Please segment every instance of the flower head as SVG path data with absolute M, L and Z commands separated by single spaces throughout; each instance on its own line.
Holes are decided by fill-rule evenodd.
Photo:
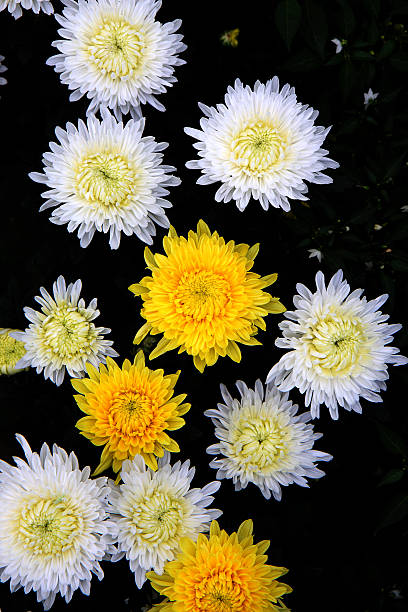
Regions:
M 53 297 L 41 286 L 40 291 L 41 295 L 34 298 L 41 306 L 41 312 L 25 307 L 24 312 L 27 319 L 31 322 L 28 328 L 23 332 L 11 332 L 14 338 L 23 342 L 26 352 L 16 365 L 17 369 L 28 366 L 35 367 L 38 374 L 44 371 L 44 379 L 50 379 L 59 386 L 64 380 L 65 370 L 72 377 L 82 376 L 85 371 L 86 362 L 96 365 L 105 360 L 106 355 L 117 356 L 116 351 L 110 347 L 114 342 L 103 339 L 103 335 L 110 332 L 108 328 L 96 327 L 92 321 L 99 315 L 96 298 L 86 307 L 83 298 L 79 299 L 82 286 L 81 280 L 77 280 L 74 284 L 66 285 L 64 277 L 60 276 L 53 285 Z
M 313 248 L 314 249 L 308 249 L 309 254 L 309 258 L 316 257 L 320 263 L 323 257 L 323 255 L 321 251 Z
M 324 274 L 319 271 L 316 275 L 317 292 L 313 293 L 301 283 L 296 286 L 298 293 L 293 299 L 295 310 L 285 314 L 288 319 L 279 325 L 283 333 L 283 338 L 278 338 L 275 343 L 279 348 L 290 349 L 269 372 L 267 382 L 273 381 L 280 390 L 285 392 L 295 387 L 302 393 L 306 393 L 305 404 L 311 407 L 312 418 L 318 417 L 321 403 L 327 406 L 333 419 L 338 419 L 338 406 L 361 413 L 360 397 L 373 402 L 381 402 L 380 391 L 386 389 L 385 381 L 389 378 L 387 364 L 402 365 L 408 363 L 408 358 L 398 355 L 399 349 L 388 346 L 393 340 L 393 334 L 401 329 L 401 325 L 390 325 L 385 323 L 389 317 L 378 310 L 388 298 L 386 294 L 370 301 L 360 297 L 364 290 L 358 289 L 350 293 L 350 288 L 340 269 L 332 278 L 326 288 Z
M 188 538 L 181 539 L 181 551 L 175 560 L 166 564 L 163 576 L 150 571 L 147 575 L 153 586 L 160 594 L 166 595 L 168 599 L 151 610 L 159 609 L 163 612 L 223 612 L 232 611 L 247 612 L 276 611 L 284 609 L 280 599 L 283 595 L 292 591 L 291 587 L 275 580 L 287 572 L 286 568 L 267 565 L 265 553 L 269 546 L 269 541 L 264 540 L 254 545 L 252 532 L 253 524 L 251 520 L 244 521 L 239 528 L 237 533 L 228 534 L 220 528 L 216 520 L 211 523 L 209 538 L 202 534 L 198 535 L 197 543 Z
M 326 157 L 328 151 L 320 148 L 330 130 L 313 124 L 319 113 L 308 106 L 298 103 L 294 89 L 287 84 L 279 91 L 279 79 L 275 77 L 264 85 L 256 81 L 253 91 L 249 86 L 244 87 L 240 80 L 236 79 L 234 87 L 229 87 L 225 99 L 225 104 L 214 108 L 199 103 L 200 108 L 206 116 L 200 123 L 202 131 L 185 127 L 185 132 L 199 141 L 194 145 L 199 151 L 200 159 L 191 161 L 186 164 L 188 168 L 199 169 L 203 175 L 196 181 L 201 184 L 222 183 L 215 196 L 216 201 L 229 202 L 232 198 L 240 211 L 245 209 L 251 197 L 257 200 L 266 211 L 271 206 L 290 210 L 289 198 L 307 200 L 305 180 L 316 183 L 331 183 L 332 179 L 320 171 L 329 168 L 338 168 L 338 163 Z
M 315 462 L 332 460 L 332 455 L 313 449 L 314 441 L 320 438 L 322 434 L 314 433 L 312 425 L 308 424 L 311 418 L 309 412 L 297 415 L 298 406 L 293 404 L 288 398 L 288 394 L 283 394 L 272 385 L 268 385 L 265 390 L 259 379 L 254 390 L 249 389 L 242 381 L 237 381 L 236 385 L 241 396 L 240 400 L 233 399 L 223 384 L 221 391 L 225 404 L 218 404 L 218 410 L 208 409 L 204 414 L 212 419 L 215 426 L 215 434 L 220 441 L 206 449 L 209 454 L 222 456 L 213 460 L 209 465 L 217 470 L 217 479 L 232 478 L 236 490 L 241 490 L 251 482 L 258 486 L 265 498 L 269 499 L 271 494 L 278 500 L 282 499 L 281 485 L 285 486 L 294 483 L 304 487 L 308 486 L 306 478 L 321 478 L 325 473 L 316 467 Z
M 179 348 L 179 353 L 184 351 L 193 356 L 195 365 L 201 373 L 207 365 L 213 365 L 219 357 L 227 355 L 239 363 L 241 355 L 237 342 L 249 345 L 261 344 L 254 337 L 258 328 L 265 329 L 264 317 L 269 313 L 282 313 L 285 309 L 278 299 L 261 290 L 275 282 L 277 274 L 262 277 L 250 271 L 260 245 L 235 244 L 232 240 L 227 243 L 215 231 L 212 235 L 207 225 L 200 219 L 196 232 L 190 231 L 187 238 L 179 237 L 173 227 L 163 241 L 166 256 L 159 254 L 153 255 L 147 247 L 145 251 L 145 260 L 153 276 L 145 277 L 138 283 L 128 287 L 136 295 L 141 295 L 143 302 L 141 316 L 147 321 L 136 335 L 134 342 L 139 344 L 148 333 L 164 335 L 150 355 L 151 359 L 175 348 Z
M 24 343 L 14 338 L 9 334 L 12 332 L 21 331 L 8 328 L 0 328 L 0 375 L 4 374 L 11 375 L 20 372 L 25 368 L 16 368 L 17 363 L 25 354 Z
M 237 28 L 230 30 L 224 32 L 220 37 L 220 39 L 223 45 L 227 46 L 236 47 L 238 46 L 238 36 L 240 32 L 241 31 Z
M 47 14 L 52 14 L 54 11 L 52 4 L 49 0 L 0 0 L 0 12 L 7 8 L 10 14 L 16 19 L 22 16 L 23 13 L 22 8 L 27 9 L 31 9 L 34 13 L 38 14 L 42 11 Z
M 17 439 L 23 448 L 27 462 L 15 457 L 17 468 L 2 461 L 0 467 L 0 574 L 2 583 L 10 579 L 10 589 L 14 591 L 24 586 L 25 593 L 32 590 L 37 593 L 37 600 L 43 603 L 46 611 L 51 607 L 58 592 L 69 602 L 75 590 L 80 589 L 82 593 L 89 595 L 92 571 L 101 580 L 104 574 L 98 562 L 110 556 L 115 550 L 111 543 L 110 535 L 113 526 L 107 515 L 107 495 L 109 491 L 106 478 L 89 479 L 90 467 L 80 470 L 74 452 L 69 455 L 61 448 L 54 444 L 52 453 L 46 443 L 42 447 L 40 453 L 33 453 L 24 437 L 17 434 Z
M 7 67 L 2 63 L 5 58 L 4 56 L 0 55 L 0 74 L 5 72 L 6 70 L 7 72 Z M 4 77 L 0 77 L 0 85 L 4 85 L 8 82 L 7 81 Z
M 166 91 L 177 80 L 174 75 L 174 67 L 186 63 L 176 56 L 187 47 L 181 42 L 182 36 L 175 33 L 181 25 L 181 19 L 163 25 L 154 19 L 161 5 L 159 0 L 92 0 L 77 2 L 73 0 L 63 0 L 65 6 L 62 16 L 55 17 L 63 28 L 57 32 L 64 38 L 53 43 L 60 53 L 49 58 L 47 63 L 55 67 L 56 72 L 61 73 L 61 81 L 73 91 L 69 100 L 74 101 L 86 95 L 91 101 L 87 113 L 92 113 L 105 106 L 113 110 L 117 117 L 130 112 L 135 119 L 141 117 L 140 104 L 148 103 L 160 110 L 166 110 L 155 96 Z
M 374 93 L 370 87 L 368 91 L 368 92 L 363 94 L 364 96 L 364 108 L 367 109 L 367 108 L 379 95 L 379 93 Z
M 82 247 L 87 247 L 96 231 L 110 232 L 110 246 L 114 249 L 118 248 L 122 231 L 127 235 L 133 234 L 150 245 L 156 232 L 154 222 L 165 228 L 170 226 L 165 211 L 171 204 L 162 197 L 169 193 L 164 187 L 180 184 L 179 179 L 168 174 L 176 169 L 171 166 L 162 165 L 162 150 L 167 147 L 167 143 L 158 143 L 151 137 L 142 137 L 144 120 L 131 120 L 125 125 L 119 122 L 104 108 L 101 121 L 90 115 L 86 124 L 80 120 L 78 129 L 71 123 L 67 124 L 65 131 L 58 127 L 55 132 L 61 144 L 52 143 L 52 151 L 44 155 L 44 174 L 30 172 L 30 177 L 37 182 L 44 183 L 52 190 L 42 193 L 46 201 L 39 210 L 55 207 L 50 220 L 57 225 L 68 224 L 68 231 L 74 232 L 77 228 Z
M 185 394 L 173 396 L 174 388 L 180 373 L 165 376 L 163 370 L 152 370 L 146 367 L 143 352 L 139 351 L 135 357 L 133 365 L 129 360 L 125 360 L 121 369 L 113 360 L 108 358 L 106 366 L 100 365 L 99 371 L 90 365 L 87 366 L 89 378 L 78 380 L 72 380 L 72 386 L 81 394 L 75 396 L 78 406 L 87 416 L 80 419 L 76 425 L 83 435 L 96 445 L 105 445 L 99 465 L 95 471 L 96 475 L 111 466 L 116 473 L 120 470 L 123 461 L 141 455 L 150 468 L 157 470 L 156 456 L 162 458 L 164 451 L 179 452 L 178 444 L 168 436 L 165 430 L 175 430 L 180 428 L 186 423 L 182 417 L 190 408 L 190 404 L 184 403 Z
M 174 559 L 179 549 L 181 539 L 187 537 L 196 540 L 199 533 L 209 530 L 211 520 L 217 518 L 223 513 L 219 510 L 207 508 L 213 500 L 212 494 L 218 490 L 220 482 L 212 482 L 201 489 L 197 488 L 191 489 L 190 485 L 196 469 L 190 467 L 190 461 L 178 462 L 173 466 L 170 465 L 170 453 L 165 452 L 163 457 L 158 460 L 158 468 L 155 472 L 148 468 L 141 457 L 137 456 L 132 460 L 123 462 L 122 473 L 123 484 L 113 489 L 110 496 L 111 510 L 114 526 L 113 539 L 119 551 L 111 560 L 116 561 L 125 555 L 130 562 L 130 568 L 134 573 L 137 586 L 141 588 L 146 579 L 146 572 L 152 569 L 162 575 L 165 563 Z
M 333 38 L 335 39 L 331 39 L 331 41 L 336 47 L 335 53 L 337 54 L 341 52 L 343 48 L 343 43 L 344 45 L 345 41 L 342 41 L 337 38 Z

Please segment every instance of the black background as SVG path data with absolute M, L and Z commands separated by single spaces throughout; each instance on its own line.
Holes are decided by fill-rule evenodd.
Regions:
M 171 190 L 169 219 L 182 236 L 202 218 L 228 240 L 262 245 L 253 270 L 263 275 L 278 271 L 279 277 L 272 290 L 290 310 L 297 281 L 314 288 L 314 276 L 319 267 L 329 276 L 342 266 L 352 288 L 365 287 L 369 300 L 386 291 L 391 297 L 382 310 L 391 315 L 391 322 L 406 323 L 408 262 L 404 248 L 408 214 L 399 210 L 406 203 L 407 92 L 404 83 L 407 68 L 405 3 L 386 1 L 302 1 L 301 21 L 289 50 L 276 13 L 278 2 L 255 1 L 245 2 L 166 2 L 157 17 L 162 23 L 180 17 L 188 50 L 181 55 L 188 63 L 175 71 L 179 82 L 158 99 L 166 106 L 165 114 L 145 106 L 146 134 L 170 143 L 164 162 L 175 165 L 183 184 Z M 295 591 L 284 600 L 292 610 L 378 612 L 408 610 L 407 561 L 408 508 L 405 441 L 407 430 L 405 368 L 390 368 L 390 381 L 382 405 L 362 401 L 363 415 L 342 411 L 338 422 L 331 421 L 325 408 L 314 427 L 325 435 L 315 446 L 334 455 L 333 461 L 321 466 L 328 474 L 305 489 L 293 485 L 283 489 L 283 501 L 265 500 L 255 485 L 236 493 L 230 480 L 223 482 L 213 505 L 222 509 L 221 526 L 233 532 L 245 518 L 254 518 L 256 540 L 270 539 L 269 562 L 290 568 L 285 579 Z M 25 329 L 24 305 L 33 307 L 41 285 L 49 289 L 61 273 L 69 283 L 82 278 L 85 302 L 97 296 L 101 314 L 95 324 L 109 327 L 120 360 L 134 355 L 133 336 L 143 322 L 139 314 L 141 302 L 126 289 L 144 275 L 143 244 L 135 237 L 123 237 L 118 251 L 109 250 L 107 235 L 96 234 L 89 247 L 81 250 L 77 236 L 49 222 L 47 212 L 38 213 L 44 187 L 29 180 L 27 173 L 42 170 L 41 160 L 56 127 L 85 117 L 86 101 L 68 103 L 68 90 L 45 60 L 55 52 L 50 43 L 58 37 L 55 18 L 26 11 L 17 22 L 5 11 L 0 16 L 0 53 L 6 57 L 8 84 L 0 89 L 1 179 L 1 279 L 0 326 Z M 184 134 L 183 126 L 199 127 L 198 100 L 210 105 L 221 103 L 227 87 L 237 77 L 252 86 L 257 78 L 263 82 L 275 75 L 295 86 L 299 100 L 320 110 L 317 124 L 334 126 L 324 145 L 342 166 L 330 172 L 334 185 L 311 185 L 309 207 L 294 201 L 291 214 L 274 209 L 266 212 L 253 200 L 242 214 L 233 203 L 217 204 L 213 197 L 218 186 L 197 186 L 198 172 L 185 169 L 185 162 L 196 157 L 191 138 Z M 232 392 L 235 380 L 243 379 L 251 388 L 258 377 L 262 380 L 283 352 L 273 346 L 282 315 L 269 315 L 266 332 L 258 333 L 263 347 L 243 347 L 241 364 L 222 358 L 201 376 L 188 356 L 170 352 L 151 363 L 153 368 L 162 367 L 169 373 L 182 369 L 176 392 L 186 392 L 193 407 L 186 416 L 186 426 L 173 434 L 181 447 L 180 458 L 196 466 L 195 486 L 202 486 L 216 477 L 205 448 L 215 442 L 212 423 L 202 413 L 220 401 L 219 384 L 223 381 Z M 22 453 L 14 438 L 15 431 L 24 434 L 35 451 L 45 440 L 76 452 L 81 465 L 97 466 L 101 450 L 79 435 L 74 426 L 80 415 L 68 377 L 60 388 L 31 371 L 0 379 L 1 409 L 0 456 L 7 461 Z M 80 611 L 90 607 L 137 612 L 153 600 L 149 583 L 139 592 L 125 559 L 117 564 L 103 563 L 104 581 L 92 580 L 90 599 L 76 592 L 69 608 Z M 1 612 L 40 611 L 34 595 L 10 594 L 9 583 L 0 584 Z M 240 28 L 237 48 L 223 46 L 218 38 L 226 29 Z M 365 112 L 363 94 L 370 87 L 381 95 Z M 307 248 L 318 248 L 324 253 L 322 264 L 308 257 Z M 407 353 L 406 330 L 398 333 L 394 343 Z M 348 39 L 342 53 L 335 55 L 334 37 Z M 159 229 L 152 251 L 160 251 L 163 230 Z M 53 611 L 67 609 L 58 595 Z M 302 406 L 302 398 L 294 391 L 290 396 Z

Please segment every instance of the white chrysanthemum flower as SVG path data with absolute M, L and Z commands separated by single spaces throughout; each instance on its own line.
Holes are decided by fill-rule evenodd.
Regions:
M 328 151 L 320 148 L 330 130 L 313 124 L 319 112 L 297 102 L 295 90 L 287 84 L 279 91 L 279 79 L 275 77 L 264 84 L 256 82 L 253 90 L 248 86 L 244 87 L 238 78 L 233 87 L 229 87 L 223 104 L 210 108 L 200 102 L 199 107 L 207 117 L 200 120 L 202 131 L 185 127 L 185 132 L 199 141 L 193 145 L 199 152 L 200 159 L 187 162 L 187 167 L 201 170 L 203 175 L 197 180 L 198 184 L 222 183 L 215 196 L 216 201 L 228 202 L 234 199 L 240 212 L 245 209 L 251 197 L 257 200 L 266 211 L 270 206 L 290 210 L 289 198 L 306 200 L 307 187 L 304 181 L 319 183 L 331 183 L 332 179 L 320 171 L 329 168 L 338 168 L 338 163 L 326 157 Z
M 32 590 L 37 593 L 37 600 L 43 603 L 45 611 L 51 607 L 58 592 L 69 603 L 75 590 L 79 589 L 89 596 L 92 571 L 101 580 L 104 574 L 98 562 L 110 556 L 116 550 L 111 539 L 112 522 L 108 519 L 107 504 L 108 487 L 106 477 L 89 480 L 90 468 L 79 469 L 77 458 L 73 452 L 69 455 L 61 448 L 54 444 L 51 452 L 47 444 L 43 445 L 39 454 L 33 453 L 24 437 L 18 434 L 17 439 L 23 448 L 27 461 L 15 457 L 16 467 L 0 461 L 0 582 L 9 580 L 12 593 L 23 586 L 25 594 Z
M 361 413 L 360 397 L 373 402 L 381 402 L 380 391 L 386 389 L 385 381 L 389 378 L 387 364 L 402 365 L 408 363 L 408 358 L 397 354 L 399 349 L 388 346 L 393 340 L 393 334 L 402 329 L 400 324 L 390 325 L 385 323 L 389 317 L 378 310 L 388 298 L 386 294 L 370 301 L 360 297 L 364 290 L 358 289 L 350 293 L 350 288 L 340 269 L 332 278 L 326 288 L 323 272 L 316 273 L 317 292 L 313 293 L 302 284 L 297 284 L 296 288 L 299 294 L 294 296 L 293 301 L 296 310 L 284 312 L 284 316 L 290 320 L 278 324 L 284 335 L 275 341 L 276 346 L 289 350 L 269 372 L 267 382 L 273 381 L 282 392 L 297 387 L 301 393 L 306 393 L 305 404 L 311 407 L 312 418 L 319 417 L 321 403 L 327 406 L 333 419 L 338 419 L 338 406 Z
M 77 280 L 74 284 L 70 284 L 66 287 L 65 279 L 61 275 L 53 285 L 53 299 L 43 287 L 39 288 L 41 295 L 34 298 L 41 306 L 41 312 L 28 307 L 23 308 L 26 318 L 31 322 L 24 332 L 12 332 L 12 337 L 23 342 L 27 353 L 16 363 L 16 367 L 21 368 L 28 366 L 35 367 L 38 374 L 44 370 L 44 379 L 50 379 L 59 386 L 64 381 L 65 369 L 72 378 L 84 377 L 87 361 L 96 367 L 101 363 L 106 363 L 106 356 L 116 357 L 118 353 L 110 347 L 114 342 L 103 339 L 104 334 L 111 332 L 110 328 L 96 327 L 92 321 L 100 315 L 95 297 L 86 308 L 83 298 L 79 299 L 82 286 L 81 280 Z
M 0 56 L 0 73 L 5 73 L 3 72 L 7 71 L 7 67 L 2 63 L 4 61 L 5 57 L 1 55 Z M 7 84 L 7 80 L 3 77 L 0 77 L 0 85 L 4 85 Z M 1 3 L 1 0 L 0 1 Z
M 169 193 L 166 187 L 180 184 L 180 180 L 168 174 L 176 169 L 172 166 L 162 165 L 162 150 L 168 147 L 167 143 L 157 143 L 153 137 L 142 137 L 144 120 L 131 120 L 125 125 L 119 122 L 104 108 L 102 122 L 90 114 L 86 124 L 80 120 L 77 128 L 71 123 L 67 124 L 66 131 L 56 127 L 56 134 L 61 144 L 49 143 L 52 151 L 43 154 L 44 174 L 34 172 L 29 175 L 34 181 L 46 184 L 50 189 L 42 194 L 46 201 L 41 207 L 40 211 L 56 206 L 49 220 L 58 225 L 68 224 L 68 232 L 78 231 L 81 247 L 88 246 L 96 231 L 110 233 L 110 245 L 112 249 L 118 248 L 122 231 L 129 236 L 133 234 L 146 243 L 152 244 L 152 236 L 156 234 L 155 223 L 163 227 L 169 227 L 169 222 L 164 209 L 172 206 L 164 197 Z
M 54 66 L 56 71 L 61 73 L 61 81 L 73 91 L 69 101 L 75 101 L 86 95 L 91 101 L 87 113 L 95 112 L 103 105 L 113 110 L 119 120 L 122 114 L 131 113 L 134 118 L 141 118 L 140 104 L 148 103 L 162 111 L 166 109 L 155 97 L 178 80 L 174 75 L 174 67 L 186 63 L 176 56 L 187 47 L 181 41 L 183 36 L 175 33 L 181 25 L 181 19 L 162 24 L 155 20 L 155 16 L 161 5 L 161 0 L 90 0 L 78 3 L 73 0 L 62 0 L 65 5 L 63 16 L 55 15 L 62 28 L 58 31 L 63 39 L 52 42 L 60 53 L 48 59 L 47 64 Z
M 17 19 L 22 16 L 23 13 L 22 8 L 27 9 L 31 9 L 34 13 L 38 14 L 42 11 L 47 14 L 52 14 L 54 11 L 52 4 L 49 0 L 0 0 L 0 12 L 7 8 L 8 10 L 15 19 Z
M 130 569 L 134 572 L 136 585 L 141 588 L 146 579 L 145 573 L 152 569 L 158 574 L 162 574 L 165 563 L 174 559 L 179 549 L 180 538 L 187 537 L 196 540 L 199 533 L 208 531 L 211 521 L 221 515 L 222 511 L 215 509 L 207 509 L 213 500 L 212 494 L 218 490 L 221 483 L 214 481 L 201 488 L 189 489 L 196 469 L 190 467 L 190 462 L 170 464 L 170 453 L 165 451 L 163 457 L 158 460 L 158 470 L 154 471 L 147 467 L 142 457 L 138 455 L 131 461 L 123 461 L 121 475 L 123 482 L 119 487 L 112 484 L 112 491 L 109 499 L 114 522 L 113 541 L 117 543 L 118 553 L 112 557 L 112 562 L 126 556 L 130 563 Z
M 8 328 L 0 328 L 0 375 L 2 374 L 11 375 L 20 372 L 26 368 L 16 368 L 16 364 L 24 355 L 26 351 L 23 342 L 17 340 L 10 335 L 10 332 L 18 332 L 21 330 L 17 330 Z
M 309 487 L 306 478 L 321 478 L 325 473 L 315 466 L 315 462 L 332 460 L 332 455 L 313 449 L 314 441 L 320 438 L 323 434 L 313 432 L 313 425 L 307 424 L 311 418 L 309 411 L 297 416 L 298 407 L 288 400 L 288 394 L 283 394 L 271 385 L 264 387 L 259 379 L 254 390 L 249 389 L 243 381 L 237 381 L 236 385 L 241 396 L 240 400 L 232 398 L 225 386 L 221 384 L 221 392 L 225 404 L 218 404 L 218 409 L 209 409 L 203 413 L 213 421 L 216 437 L 221 441 L 207 448 L 207 453 L 222 456 L 211 461 L 210 466 L 217 469 L 217 479 L 232 478 L 236 490 L 241 490 L 251 482 L 259 487 L 264 497 L 268 499 L 273 495 L 275 499 L 280 500 L 282 494 L 281 487 L 294 483 L 304 487 Z

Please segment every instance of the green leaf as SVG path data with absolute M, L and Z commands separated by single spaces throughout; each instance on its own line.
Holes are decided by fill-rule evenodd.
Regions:
M 377 422 L 376 425 L 377 429 L 380 439 L 384 446 L 389 451 L 394 454 L 401 456 L 408 457 L 408 446 L 404 439 L 401 436 L 385 425 Z
M 387 506 L 382 519 L 377 528 L 376 532 L 387 526 L 391 525 L 404 519 L 408 514 L 408 493 L 400 493 L 392 498 L 390 502 Z
M 401 469 L 393 468 L 386 473 L 380 481 L 377 486 L 379 487 L 382 486 L 395 483 L 402 479 L 402 478 L 404 474 L 404 470 Z
M 397 174 L 401 167 L 406 156 L 406 151 L 404 151 L 401 155 L 396 158 L 392 159 L 389 164 L 384 175 L 384 178 L 387 178 L 392 177 Z
M 338 15 L 338 21 L 341 33 L 343 37 L 347 39 L 353 31 L 355 27 L 356 22 L 353 10 L 351 8 L 348 3 L 343 0 L 339 0 L 339 4 L 342 5 Z
M 408 270 L 408 262 L 398 259 L 392 259 L 391 263 L 391 267 L 395 270 L 401 272 L 407 272 Z
M 376 58 L 368 52 L 363 50 L 356 50 L 351 52 L 351 57 L 354 59 L 366 61 L 372 61 Z
M 343 101 L 347 99 L 353 87 L 355 80 L 355 70 L 353 66 L 350 62 L 345 62 L 340 69 L 340 85 L 342 93 Z
M 408 71 L 408 54 L 402 52 L 390 58 L 390 63 L 393 68 L 398 71 Z
M 302 10 L 297 0 L 282 0 L 277 6 L 275 12 L 275 22 L 279 32 L 286 44 L 289 51 L 294 37 L 299 28 L 302 14 Z
M 289 71 L 298 72 L 307 72 L 313 70 L 319 66 L 320 64 L 319 60 L 315 54 L 307 49 L 305 49 L 295 54 L 282 64 L 282 68 Z
M 322 58 L 324 57 L 324 50 L 328 35 L 328 26 L 325 12 L 322 6 L 313 0 L 306 0 L 304 5 L 308 24 L 310 32 L 310 37 L 307 37 L 307 39 L 317 51 Z
M 377 61 L 379 61 L 386 58 L 390 55 L 391 55 L 394 50 L 396 46 L 396 42 L 393 40 L 388 40 L 386 41 L 385 41 L 382 47 L 375 57 Z

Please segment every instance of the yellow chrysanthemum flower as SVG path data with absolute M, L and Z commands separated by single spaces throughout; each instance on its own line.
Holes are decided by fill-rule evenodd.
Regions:
M 291 587 L 275 580 L 289 571 L 285 568 L 264 564 L 268 557 L 264 554 L 269 546 L 269 541 L 264 540 L 257 544 L 253 544 L 253 521 L 249 520 L 243 522 L 236 533 L 229 535 L 213 520 L 211 525 L 209 538 L 200 533 L 196 542 L 188 538 L 183 538 L 180 543 L 181 552 L 175 560 L 167 563 L 162 576 L 152 572 L 146 573 L 153 587 L 161 594 L 165 595 L 168 599 L 152 608 L 150 612 L 160 611 L 165 612 L 253 612 L 287 610 L 280 600 L 281 596 L 292 591 Z
M 156 456 L 161 458 L 166 450 L 172 452 L 179 452 L 179 445 L 168 436 L 165 430 L 177 430 L 186 423 L 182 417 L 190 408 L 190 404 L 184 402 L 185 394 L 173 396 L 173 391 L 180 372 L 165 376 L 162 369 L 152 370 L 146 367 L 143 352 L 139 351 L 135 357 L 133 365 L 129 360 L 125 360 L 121 369 L 112 359 L 108 357 L 106 366 L 101 364 L 98 370 L 89 363 L 86 367 L 90 378 L 72 379 L 72 385 L 81 395 L 74 396 L 80 409 L 87 415 L 79 420 L 76 425 L 80 432 L 94 444 L 100 446 L 105 445 L 100 462 L 94 473 L 99 474 L 111 466 L 116 473 L 120 470 L 123 461 L 141 455 L 150 468 L 157 470 Z
M 26 351 L 23 342 L 15 339 L 9 335 L 9 332 L 20 331 L 8 328 L 0 328 L 0 375 L 2 374 L 11 375 L 22 371 L 28 368 L 17 368 L 15 367 L 18 361 L 25 355 Z
M 139 344 L 147 334 L 164 334 L 150 355 L 150 359 L 176 348 L 193 356 L 195 366 L 202 373 L 206 365 L 213 365 L 220 356 L 228 356 L 236 362 L 241 361 L 241 353 L 237 342 L 248 345 L 261 345 L 255 336 L 259 328 L 267 329 L 263 317 L 270 313 L 281 313 L 286 310 L 279 300 L 262 290 L 275 282 L 277 273 L 263 277 L 250 271 L 259 249 L 259 243 L 251 247 L 245 244 L 236 244 L 232 241 L 226 242 L 217 232 L 211 233 L 207 225 L 200 219 L 197 226 L 197 232 L 190 231 L 187 238 L 179 237 L 174 229 L 170 228 L 168 236 L 163 239 L 163 245 L 166 255 L 152 253 L 149 249 L 145 248 L 145 260 L 153 275 L 142 278 L 139 284 L 133 284 L 129 288 L 134 294 L 142 296 L 143 304 L 141 316 L 147 320 L 135 336 L 134 343 Z

